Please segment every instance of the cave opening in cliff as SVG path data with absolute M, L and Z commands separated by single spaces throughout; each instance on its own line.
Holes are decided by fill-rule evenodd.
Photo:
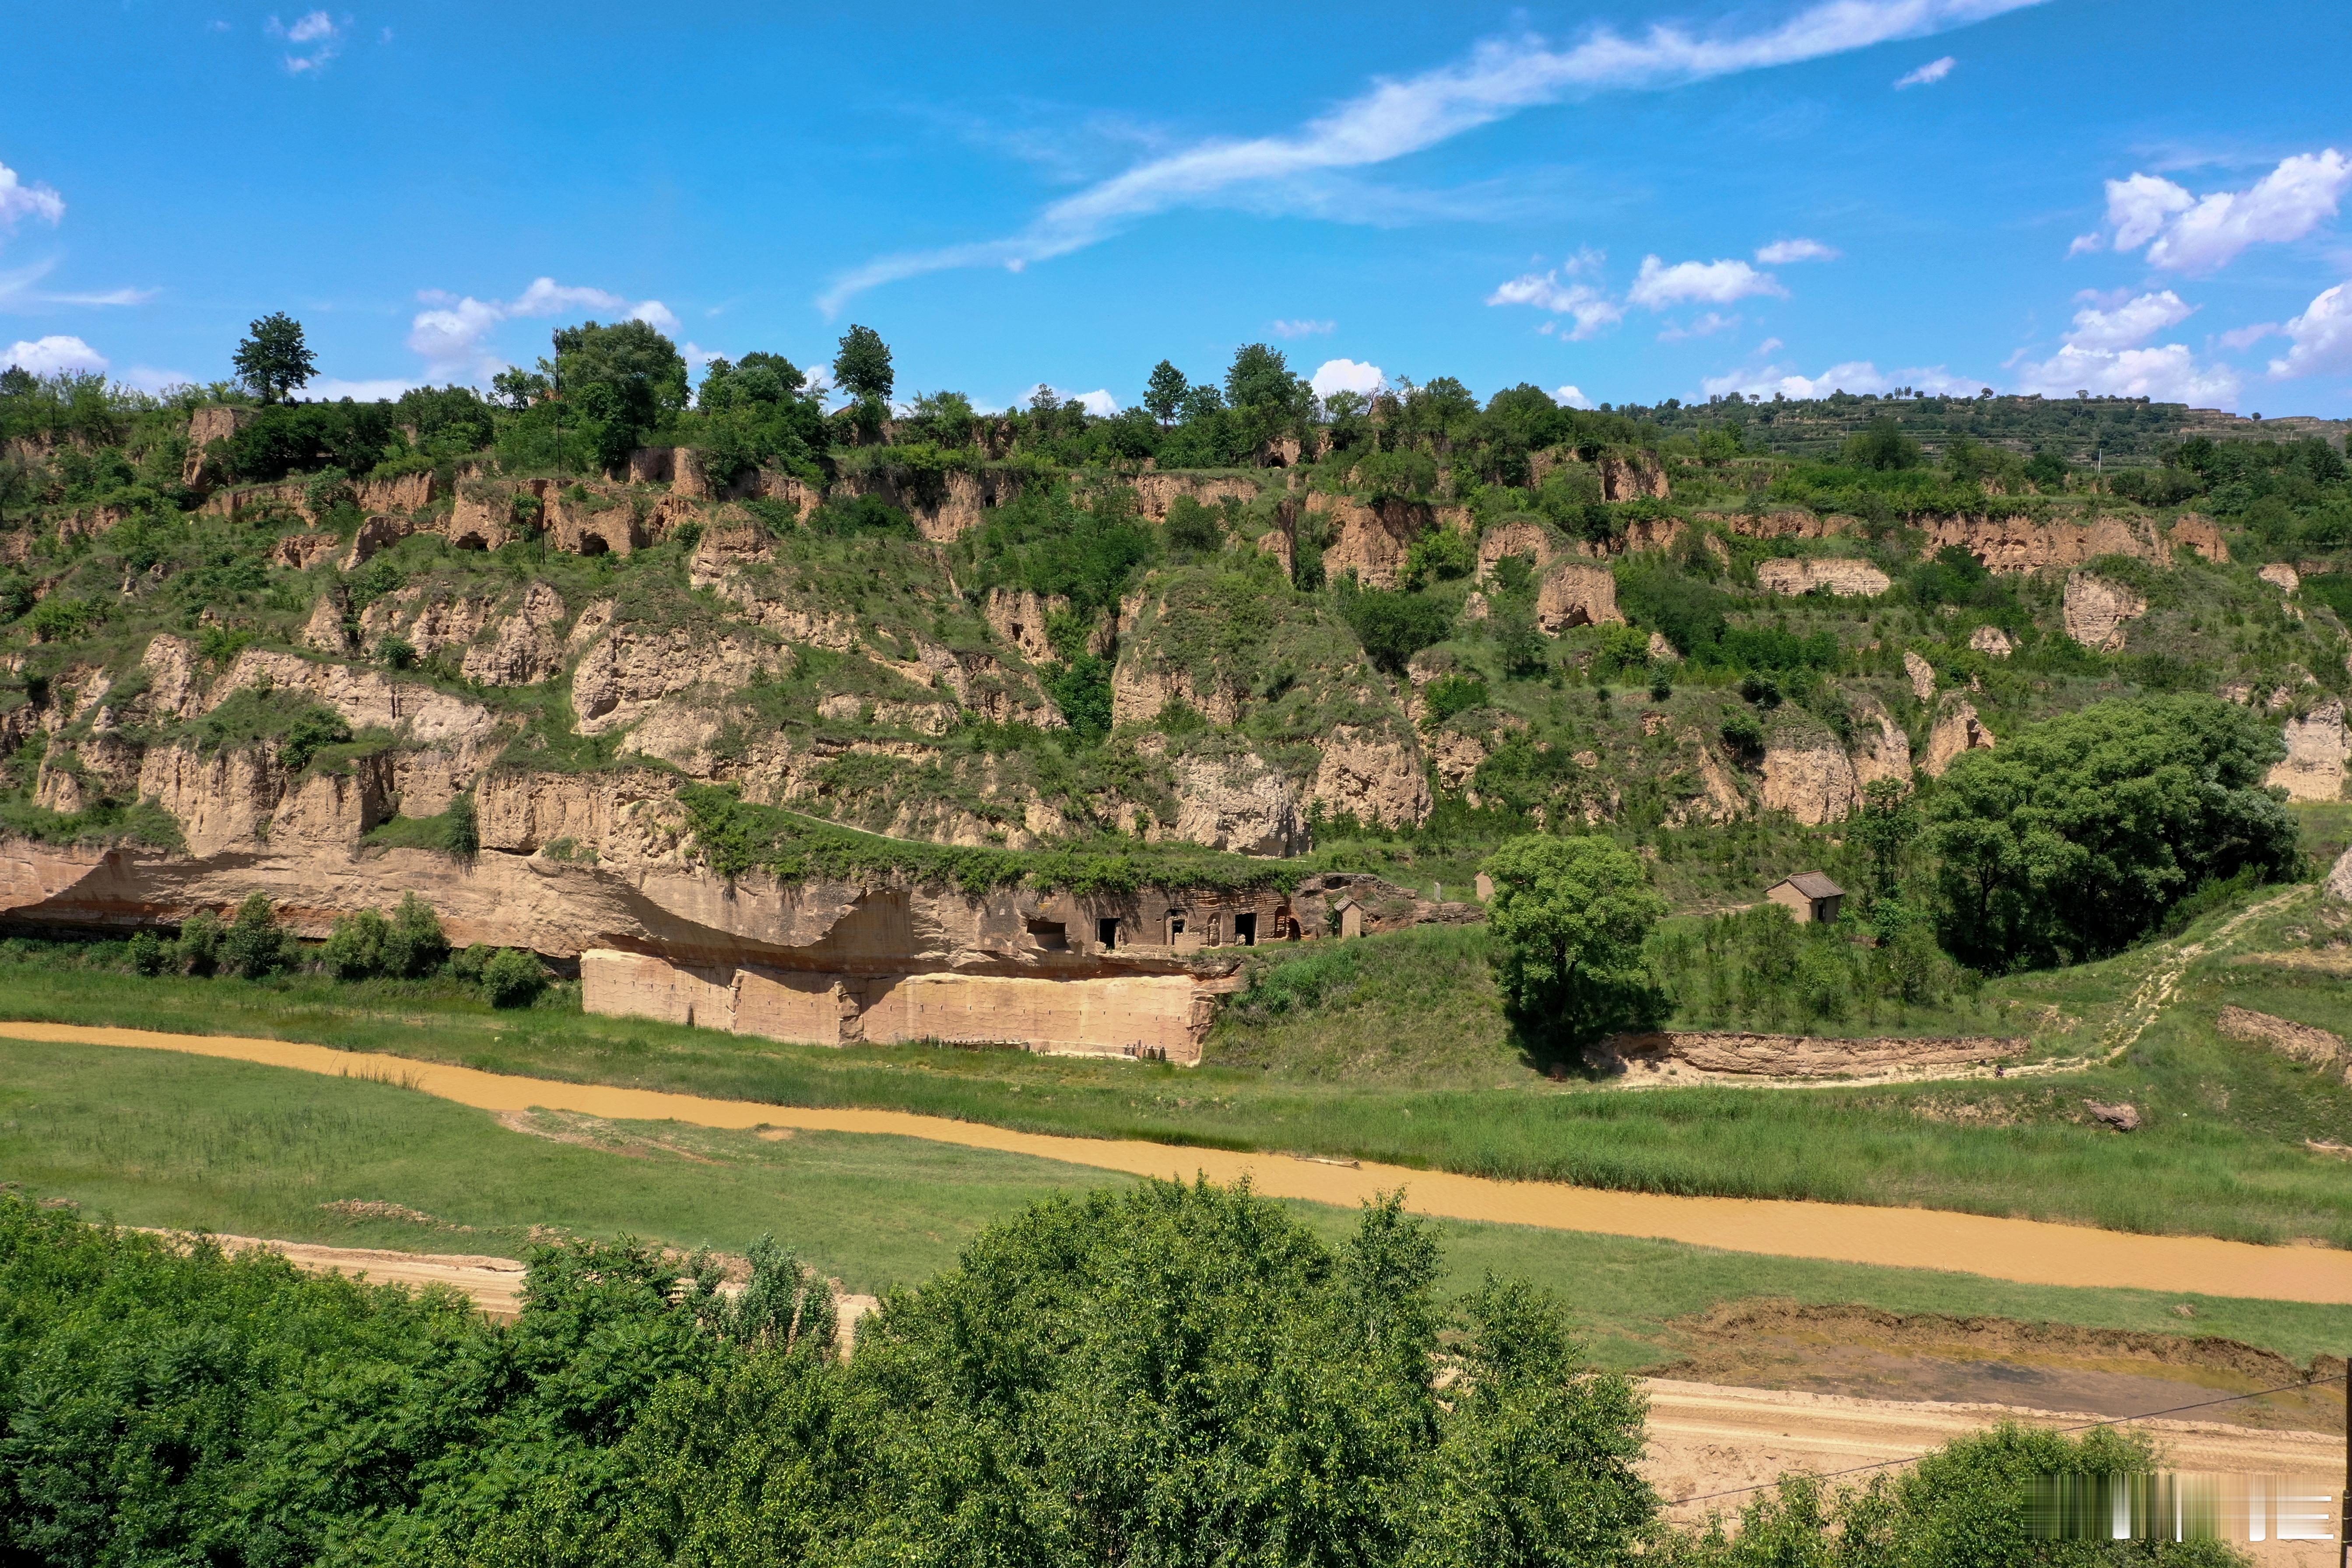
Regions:
M 607 553 L 611 547 L 603 536 L 593 533 L 583 534 L 577 552 L 583 556 L 596 556 Z
M 1027 929 L 1035 946 L 1043 951 L 1066 951 L 1068 946 L 1065 922 L 1034 918 L 1027 922 Z
M 1242 945 L 1255 945 L 1256 938 L 1256 916 L 1255 912 L 1236 913 L 1234 921 L 1234 934 L 1235 942 Z
M 1112 951 L 1117 947 L 1118 921 L 1116 917 L 1104 917 L 1097 920 L 1097 944 L 1103 951 Z

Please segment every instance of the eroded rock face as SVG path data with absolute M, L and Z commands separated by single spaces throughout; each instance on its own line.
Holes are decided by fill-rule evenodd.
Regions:
M 1958 516 L 1932 521 L 1927 526 L 1927 553 L 1955 544 L 1968 550 L 1994 573 L 2021 573 L 2081 565 L 2102 555 L 2119 554 L 2161 563 L 2168 554 L 2150 523 L 2144 520 L 2102 519 L 2091 524 L 2034 523 L 2022 517 Z
M 1936 692 L 1935 674 L 1932 666 L 1916 651 L 1906 650 L 1904 655 L 1905 668 L 1916 699 L 1923 702 L 1932 700 Z
M 1297 801 L 1284 779 L 1253 752 L 1227 758 L 1184 757 L 1173 763 L 1179 808 L 1174 837 L 1208 847 L 1257 855 L 1287 855 L 1306 847 L 1307 836 Z
M 1920 761 L 1920 770 L 1932 777 L 1940 777 L 1958 756 L 1970 750 L 1992 750 L 1997 739 L 1982 724 L 1971 702 L 1948 697 L 1930 734 L 1925 757 Z
M 2257 572 L 2257 578 L 2291 595 L 2299 590 L 2300 575 L 2294 565 L 2284 563 L 2273 563 L 2263 565 Z
M 1850 700 L 1855 732 L 1851 756 L 1858 798 L 1873 782 L 1890 778 L 1907 785 L 1913 778 L 1913 761 L 1908 737 L 1876 697 L 1863 695 Z
M 1886 592 L 1893 584 L 1885 573 L 1868 562 L 1849 558 L 1798 558 L 1759 562 L 1756 570 L 1759 584 L 1769 593 L 1796 596 L 1820 588 L 1838 596 L 1874 597 Z
M 572 701 L 580 732 L 598 734 L 638 721 L 662 699 L 704 686 L 738 688 L 771 668 L 773 656 L 745 636 L 700 638 L 689 630 L 629 623 L 619 626 L 590 647 L 573 671 Z
M 1646 497 L 1665 500 L 1671 492 L 1667 474 L 1654 458 L 1645 452 L 1625 456 L 1603 454 L 1597 464 L 1605 500 L 1621 500 Z
M 2231 559 L 2227 547 L 2217 526 L 2209 519 L 2200 514 L 2184 513 L 2175 521 L 2168 531 L 2168 542 L 2175 548 L 2186 548 L 2208 561 L 2222 564 Z
M 1585 625 L 1622 624 L 1624 620 L 1614 601 L 1614 574 L 1605 567 L 1564 562 L 1553 567 L 1541 581 L 1536 610 L 1537 626 L 1544 634 L 1555 636 L 1569 628 Z
M 1978 627 L 1970 637 L 1970 647 L 1994 658 L 2004 658 L 2011 657 L 2015 647 L 2006 632 L 1996 626 L 1986 626 Z
M 1550 535 L 1540 524 L 1520 520 L 1488 529 L 1479 539 L 1477 545 L 1478 574 L 1482 579 L 1491 574 L 1496 563 L 1508 556 L 1524 556 L 1538 572 L 1550 565 L 1555 552 Z
M 200 489 L 217 481 L 218 476 L 208 464 L 205 448 L 214 440 L 228 440 L 257 416 L 258 411 L 250 407 L 208 405 L 192 410 L 189 431 L 189 450 L 184 464 L 183 483 L 191 489 Z
M 1843 820 L 1859 801 L 1859 791 L 1854 766 L 1832 737 L 1823 733 L 1774 738 L 1769 740 L 1760 772 L 1762 803 L 1767 809 L 1782 811 L 1810 826 Z
M 2265 783 L 2285 789 L 2292 799 L 2308 801 L 2334 801 L 2341 796 L 2347 756 L 2352 754 L 2352 745 L 2347 745 L 2343 702 L 2333 698 L 2302 717 L 2286 721 L 2284 735 L 2289 755 L 2272 769 Z
M 1144 473 L 1128 481 L 1144 515 L 1157 521 L 1164 521 L 1171 502 L 1181 496 L 1204 505 L 1213 507 L 1228 498 L 1246 504 L 1256 500 L 1261 491 L 1255 482 L 1247 479 L 1211 478 L 1182 474 Z
M 497 622 L 492 637 L 467 649 L 462 668 L 467 679 L 488 686 L 517 687 L 531 685 L 554 678 L 562 668 L 564 651 L 557 632 L 567 612 L 560 595 L 544 582 L 530 583 L 509 612 Z
M 373 728 L 394 732 L 419 745 L 470 749 L 490 742 L 499 729 L 496 715 L 481 705 L 416 682 L 393 682 L 375 670 L 345 665 L 315 662 L 287 653 L 248 647 L 214 688 L 203 705 L 207 711 L 241 688 L 258 685 L 307 696 L 338 711 L 354 730 Z
M 2066 633 L 2084 647 L 2111 652 L 2125 645 L 2125 624 L 2147 613 L 2147 602 L 2132 589 L 2086 573 L 2074 573 L 2068 577 L 2063 598 L 2063 611 Z
M 1309 808 L 1319 805 L 1328 816 L 1351 813 L 1359 821 L 1397 827 L 1425 819 L 1432 805 L 1427 784 L 1416 746 L 1389 732 L 1346 725 L 1336 726 L 1327 741 L 1307 799 Z
M 1456 507 L 1433 508 L 1426 504 L 1392 499 L 1369 503 L 1317 491 L 1306 498 L 1306 511 L 1310 517 L 1328 516 L 1337 534 L 1323 554 L 1327 573 L 1334 575 L 1352 570 L 1363 585 L 1382 588 L 1395 586 L 1412 544 L 1434 527 L 1468 527 L 1467 509 Z
M 2348 848 L 2333 863 L 2326 883 L 2326 891 L 2330 898 L 2352 902 L 2352 848 Z
M 1032 591 L 1000 588 L 990 589 L 983 605 L 983 615 L 995 634 L 1032 663 L 1044 663 L 1056 657 L 1045 629 L 1050 615 L 1068 609 L 1068 600 L 1061 595 L 1041 595 Z
M 316 604 L 300 634 L 303 644 L 320 652 L 341 657 L 352 652 L 352 640 L 341 606 L 331 596 L 322 596 Z

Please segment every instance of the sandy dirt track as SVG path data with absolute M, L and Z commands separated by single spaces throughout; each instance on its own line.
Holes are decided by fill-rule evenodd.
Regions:
M 2352 1305 L 2352 1252 L 2312 1247 L 2273 1247 L 2210 1238 L 2142 1236 L 2071 1226 L 1906 1208 L 1620 1193 L 1430 1171 L 1035 1133 L 898 1111 L 807 1109 L 535 1079 L 292 1042 L 32 1023 L 0 1023 L 0 1038 L 176 1051 L 330 1075 L 385 1080 L 486 1110 L 564 1110 L 606 1118 L 744 1130 L 764 1127 L 898 1136 L 1010 1152 L 1143 1176 L 1251 1181 L 1265 1195 L 1352 1206 L 1378 1193 L 1405 1188 L 1408 1207 L 1427 1215 L 1676 1241 L 1735 1251 L 1966 1272 L 2022 1283 L 2116 1288 Z

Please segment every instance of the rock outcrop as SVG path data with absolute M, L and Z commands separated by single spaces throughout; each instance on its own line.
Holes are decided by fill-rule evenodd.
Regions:
M 2288 755 L 2270 772 L 2265 783 L 2284 789 L 2291 799 L 2305 801 L 2333 801 L 2341 797 L 2347 757 L 2352 755 L 2352 745 L 2347 745 L 2343 702 L 2333 698 L 2301 717 L 2288 720 L 2283 733 Z
M 1760 797 L 1765 809 L 1781 811 L 1811 826 L 1844 819 L 1858 803 L 1860 792 L 1854 765 L 1832 735 L 1816 730 L 1792 734 L 1784 730 L 1769 739 L 1760 771 Z
M 1350 725 L 1339 725 L 1327 737 L 1307 801 L 1309 810 L 1319 807 L 1326 816 L 1351 815 L 1360 822 L 1391 827 L 1417 824 L 1427 816 L 1432 805 L 1427 780 L 1415 746 L 1393 734 Z
M 1947 697 L 1931 731 L 1925 754 L 1919 763 L 1920 770 L 1932 777 L 1940 777 L 1958 756 L 1969 751 L 1993 749 L 1997 739 L 1983 726 L 1973 705 L 1955 695 Z
M 1048 662 L 1056 657 L 1045 631 L 1048 616 L 1068 609 L 1068 601 L 1061 595 L 1041 595 L 1031 590 L 992 588 L 983 601 L 982 613 L 992 631 L 1033 664 Z
M 1614 595 L 1615 580 L 1612 571 L 1603 567 L 1570 562 L 1557 564 L 1545 574 L 1540 584 L 1536 609 L 1537 625 L 1541 632 L 1553 637 L 1571 627 L 1587 625 L 1622 624 L 1625 619 L 1617 607 Z
M 1305 848 L 1308 838 L 1298 804 L 1286 782 L 1253 752 L 1223 757 L 1187 756 L 1173 763 L 1179 812 L 1172 835 L 1179 839 L 1212 848 L 1257 855 L 1287 855 Z
M 484 685 L 502 687 L 530 686 L 551 679 L 562 669 L 564 649 L 557 632 L 567 613 L 562 596 L 543 581 L 530 584 L 509 613 L 496 623 L 487 640 L 477 643 L 466 651 L 462 667 L 466 678 Z
M 1923 702 L 1933 700 L 1937 690 L 1934 670 L 1929 662 L 1915 651 L 1906 650 L 1903 658 L 1906 672 L 1916 699 Z
M 2260 580 L 2277 587 L 2290 595 L 2299 590 L 2300 575 L 2294 565 L 2284 563 L 2271 563 L 2260 567 L 2256 574 Z
M 1853 699 L 1849 704 L 1854 722 L 1854 735 L 1851 757 L 1858 797 L 1872 783 L 1887 778 L 1908 785 L 1913 777 L 1913 760 L 1908 736 L 1877 698 L 1864 695 Z
M 1587 1064 L 1608 1074 L 1652 1074 L 1666 1068 L 1690 1068 L 1695 1074 L 1757 1078 L 1819 1079 L 1895 1071 L 1917 1068 L 1988 1063 L 2023 1055 L 2030 1042 L 2024 1038 L 1992 1037 L 1846 1038 L 1701 1031 L 1670 1031 L 1617 1036 L 1585 1050 Z
M 2352 1069 L 2346 1065 L 2352 1058 L 2342 1037 L 2325 1029 L 2233 1005 L 2223 1005 L 2216 1020 L 2219 1032 L 2228 1037 L 2263 1045 L 2284 1056 L 2352 1079 Z
M 1491 575 L 1497 563 L 1508 556 L 1523 557 L 1538 573 L 1550 564 L 1556 553 L 1549 531 L 1538 523 L 1522 520 L 1504 523 L 1486 531 L 1477 541 L 1478 576 L 1482 579 Z
M 2015 646 L 2007 633 L 1998 626 L 1985 626 L 1978 627 L 1971 635 L 1969 644 L 1973 649 L 1997 658 L 2007 658 L 2012 654 Z
M 1851 558 L 1797 558 L 1763 561 L 1755 567 L 1759 584 L 1769 593 L 1793 596 L 1819 589 L 1843 597 L 1874 597 L 1886 593 L 1893 584 L 1884 571 L 1866 562 Z
M 2068 577 L 2063 596 L 2063 613 L 2066 633 L 2084 647 L 2101 651 L 2112 651 L 2124 646 L 2126 623 L 2147 613 L 2147 601 L 2131 588 L 2086 573 L 2077 572 Z

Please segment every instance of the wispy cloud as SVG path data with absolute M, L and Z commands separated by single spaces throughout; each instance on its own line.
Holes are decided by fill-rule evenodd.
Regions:
M 1838 259 L 1843 252 L 1822 242 L 1808 237 L 1797 237 L 1767 244 L 1755 252 L 1755 260 L 1763 265 L 1781 265 L 1809 261 L 1829 261 Z
M 54 226 L 61 221 L 65 211 L 65 201 L 57 190 L 38 181 L 25 183 L 14 169 L 0 163 L 0 232 L 12 228 L 27 216 L 43 219 Z
M 1303 319 L 1299 320 L 1277 320 L 1270 323 L 1270 329 L 1276 335 L 1286 339 L 1328 334 L 1336 329 L 1336 321 Z
M 2171 180 L 2142 173 L 2106 182 L 2107 212 L 2105 228 L 2077 237 L 2069 247 L 2069 256 L 2107 248 L 2123 253 L 2147 245 L 2147 260 L 2155 267 L 2195 275 L 2218 270 L 2251 245 L 2295 241 L 2336 213 L 2346 190 L 2352 185 L 2352 160 L 2332 148 L 2288 157 L 2245 192 L 2213 192 L 2200 198 Z
M 1669 324 L 1657 334 L 1658 341 L 1671 342 L 1706 336 L 1741 326 L 1743 318 L 1736 314 L 1726 316 L 1719 312 L 1707 311 L 1686 324 Z
M 1014 270 L 1090 246 L 1145 217 L 1181 207 L 1239 205 L 1262 213 L 1313 207 L 1317 177 L 1389 163 L 1527 110 L 1605 90 L 1654 89 L 1817 58 L 1898 39 L 1925 37 L 2024 7 L 2040 0 L 1819 0 L 1773 26 L 1749 32 L 1660 24 L 1633 37 L 1600 27 L 1564 49 L 1532 33 L 1480 44 L 1463 60 L 1405 79 L 1376 81 L 1370 89 L 1287 134 L 1211 141 L 1163 154 L 1045 207 L 1020 233 L 995 239 L 883 256 L 845 272 L 818 299 L 830 315 L 860 292 L 886 283 L 954 268 L 1000 266 Z M 1325 203 L 1319 216 L 1342 216 Z
M 1893 86 L 1898 90 L 1923 85 L 1931 85 L 1940 81 L 1948 76 L 1958 62 L 1955 57 L 1945 56 L 1917 68 L 1896 79 Z
M 341 52 L 351 18 L 346 17 L 340 25 L 326 10 L 312 10 L 288 25 L 273 15 L 265 26 L 268 34 L 295 47 L 283 58 L 286 70 L 296 75 L 320 70 Z
M 1973 394 L 1982 384 L 1951 374 L 1944 366 L 1881 372 L 1872 361 L 1848 361 L 1830 367 L 1816 376 L 1807 376 L 1778 364 L 1767 364 L 1705 380 L 1701 388 L 1709 396 L 1734 393 L 1761 396 L 1782 395 L 1793 399 L 1818 398 L 1837 391 L 1857 394 L 1886 392 L 1899 386 L 1910 386 L 1938 395 L 1965 395 Z

